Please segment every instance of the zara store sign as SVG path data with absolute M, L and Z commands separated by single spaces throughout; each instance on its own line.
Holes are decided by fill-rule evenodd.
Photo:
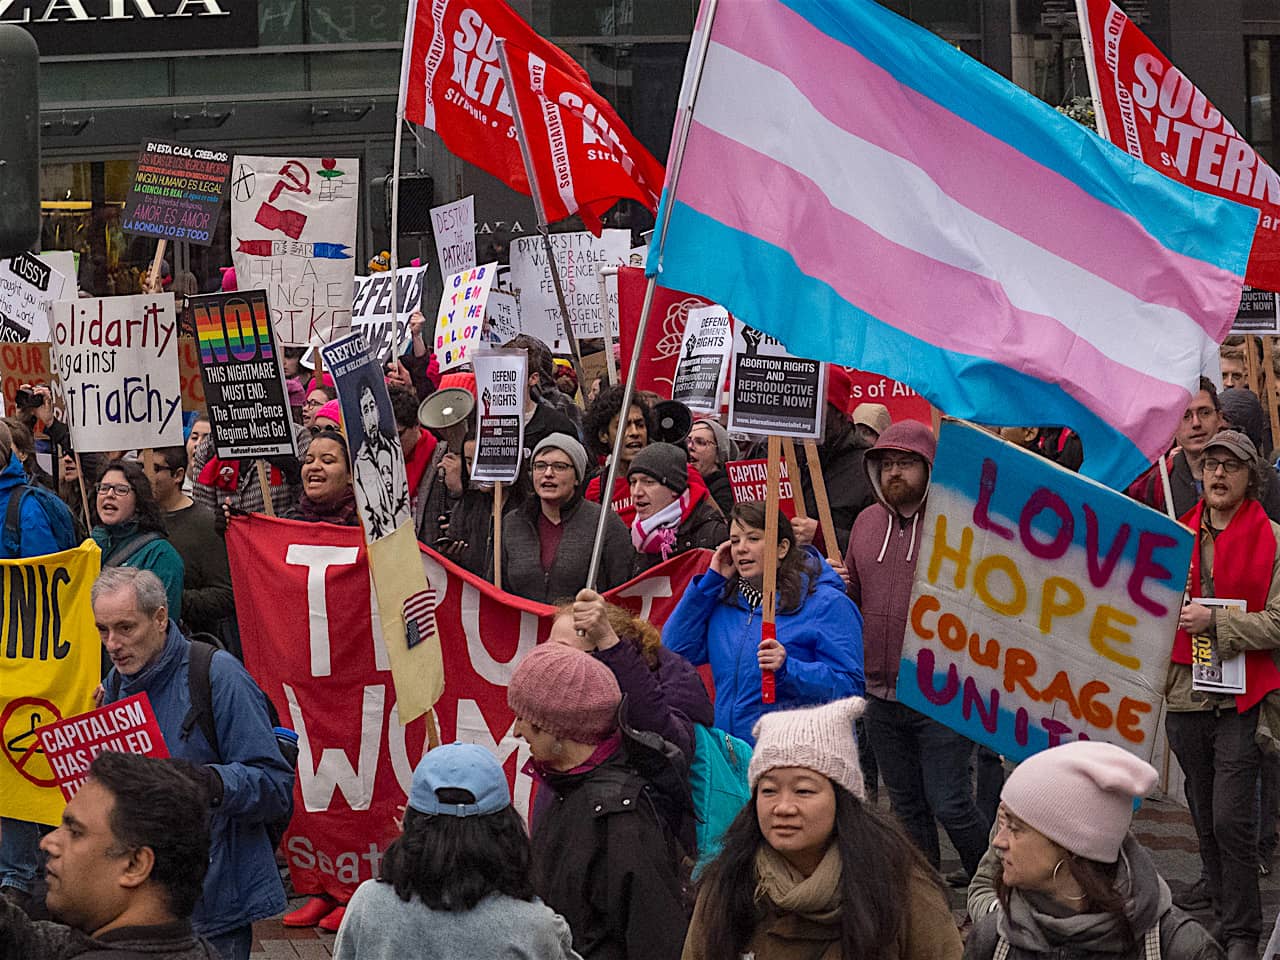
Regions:
M 258 41 L 258 0 L 0 0 L 0 23 L 15 24 L 28 30 L 35 38 L 42 55 L 120 52 L 157 52 L 177 50 L 256 46 Z

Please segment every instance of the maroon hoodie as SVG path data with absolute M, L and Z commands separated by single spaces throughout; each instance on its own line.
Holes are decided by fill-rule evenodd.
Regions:
M 863 632 L 864 667 L 867 696 L 894 700 L 911 594 L 923 532 L 920 525 L 925 503 L 908 518 L 886 504 L 880 485 L 879 460 L 885 450 L 913 453 L 924 458 L 931 472 L 937 441 L 930 427 L 915 421 L 903 421 L 888 427 L 865 457 L 865 466 L 877 503 L 863 510 L 854 521 L 844 562 L 850 578 L 849 593 L 864 617 Z

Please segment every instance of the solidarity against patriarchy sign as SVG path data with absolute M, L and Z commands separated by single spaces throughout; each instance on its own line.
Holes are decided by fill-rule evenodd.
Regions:
M 921 546 L 897 685 L 898 700 L 1016 762 L 1057 743 L 1083 738 L 1112 742 L 1149 761 L 1152 756 L 1161 699 L 1190 557 L 1192 534 L 1168 517 L 978 429 L 944 419 L 920 534 Z

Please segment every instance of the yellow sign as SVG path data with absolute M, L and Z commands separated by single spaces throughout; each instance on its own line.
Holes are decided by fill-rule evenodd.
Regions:
M 92 611 L 90 591 L 100 569 L 100 551 L 91 540 L 74 549 L 38 558 L 0 561 L 0 814 L 16 819 L 51 824 L 58 823 L 65 803 L 34 730 L 59 719 L 83 713 L 93 708 L 92 694 L 101 676 L 101 646 Z

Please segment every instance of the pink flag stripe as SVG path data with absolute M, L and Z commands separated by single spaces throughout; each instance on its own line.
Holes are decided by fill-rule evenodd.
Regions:
M 1218 267 L 1171 251 L 1149 234 L 1137 219 L 1095 198 L 1077 185 L 906 86 L 858 52 L 823 33 L 777 0 L 759 0 L 761 23 L 749 17 L 726 17 L 716 23 L 714 41 L 787 76 L 820 113 L 843 129 L 922 168 L 950 197 L 977 213 L 1144 301 L 1186 311 L 1189 292 L 1201 305 L 1216 302 L 1212 290 L 1240 280 Z M 1220 340 L 1231 320 L 1195 311 L 1192 318 L 1215 340 Z M 1168 263 L 1157 286 L 1139 281 L 1150 274 L 1134 267 L 1155 260 Z M 842 83 L 831 83 L 833 71 L 840 73 Z
M 827 284 L 847 302 L 905 333 L 950 351 L 985 358 L 1056 385 L 1094 413 L 1115 426 L 1146 454 L 1159 455 L 1169 438 L 1157 414 L 1185 407 L 1187 390 L 1112 360 L 1054 318 L 1018 309 L 1010 303 L 1000 283 L 941 262 L 894 243 L 833 206 L 816 184 L 796 171 L 694 122 L 681 178 L 681 202 L 723 224 L 785 249 L 807 274 Z M 787 204 L 760 202 L 760 195 L 787 198 Z M 973 316 L 985 320 L 979 327 L 962 321 Z M 862 264 L 863 270 L 849 270 L 849 264 Z M 1198 368 L 1199 354 L 1187 362 Z

